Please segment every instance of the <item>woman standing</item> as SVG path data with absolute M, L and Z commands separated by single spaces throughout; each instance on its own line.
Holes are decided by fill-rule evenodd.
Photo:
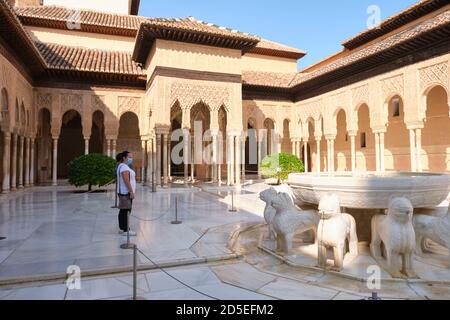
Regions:
M 128 231 L 130 236 L 136 236 L 136 232 L 130 230 L 128 223 L 129 218 L 128 216 L 131 211 L 132 207 L 132 203 L 135 197 L 136 185 L 136 173 L 130 167 L 133 162 L 133 154 L 127 151 L 125 151 L 116 155 L 116 159 L 118 163 L 117 172 L 117 189 L 119 201 L 119 209 L 120 209 L 118 218 L 119 222 L 119 234 L 127 235 Z

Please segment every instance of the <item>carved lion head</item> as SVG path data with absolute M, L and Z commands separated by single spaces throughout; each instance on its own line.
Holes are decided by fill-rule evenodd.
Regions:
M 396 220 L 406 222 L 411 220 L 413 215 L 414 208 L 413 207 L 410 200 L 404 197 L 395 197 L 390 200 L 389 207 L 388 212 L 387 210 L 387 215 L 395 219 Z
M 270 188 L 261 192 L 259 196 L 261 200 L 269 204 L 271 203 L 272 199 L 278 195 L 278 193 L 274 188 Z
M 291 197 L 286 193 L 280 193 L 275 197 L 273 198 L 271 203 L 272 207 L 276 209 L 278 213 L 278 211 L 283 209 L 292 207 L 293 205 Z
M 325 217 L 330 217 L 338 215 L 342 214 L 341 213 L 341 207 L 339 197 L 335 194 L 327 194 L 329 195 L 322 196 L 320 200 L 319 207 L 318 209 L 320 214 Z

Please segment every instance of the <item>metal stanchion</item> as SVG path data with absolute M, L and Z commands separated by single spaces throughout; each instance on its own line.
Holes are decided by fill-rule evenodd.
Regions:
M 377 301 L 382 300 L 378 295 L 378 293 L 376 292 L 372 292 L 372 296 L 367 299 L 369 300 L 373 300 Z
M 178 218 L 178 196 L 176 196 L 175 201 L 175 219 L 176 217 L 175 221 L 172 221 L 171 224 L 176 225 L 182 224 L 182 221 L 179 221 Z
M 117 209 L 118 209 L 118 192 L 117 188 L 118 189 L 117 181 L 116 179 L 115 186 L 115 202 L 114 206 L 113 206 L 110 208 Z
M 231 210 L 230 208 L 229 212 L 237 212 L 237 209 L 235 208 L 234 201 L 234 191 L 232 191 L 231 196 L 232 196 L 231 201 L 232 199 Z
M 137 245 L 133 245 L 133 292 L 132 297 L 127 300 L 146 300 L 145 298 L 137 296 L 137 258 L 138 250 Z
M 130 233 L 129 235 L 130 229 L 129 219 L 131 212 L 131 210 L 129 210 L 127 214 L 127 243 L 121 245 L 120 248 L 123 249 L 132 249 L 136 246 L 134 245 L 136 244 L 130 243 Z
M 137 300 L 137 246 L 135 245 L 133 245 L 133 300 Z

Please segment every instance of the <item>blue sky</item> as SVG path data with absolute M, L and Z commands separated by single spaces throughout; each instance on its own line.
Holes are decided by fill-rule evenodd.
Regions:
M 279 0 L 273 1 L 257 0 L 142 0 L 139 15 L 151 17 L 160 17 L 171 18 L 193 16 L 200 20 L 243 31 L 307 51 L 308 55 L 300 61 L 299 67 L 302 68 L 320 60 L 341 49 L 341 42 L 365 29 L 369 16 L 366 12 L 369 5 L 376 5 L 380 8 L 382 20 L 418 1 L 416 0 Z

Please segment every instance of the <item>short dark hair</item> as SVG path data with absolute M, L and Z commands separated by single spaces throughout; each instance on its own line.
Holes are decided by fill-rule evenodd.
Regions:
M 116 161 L 120 163 L 120 162 L 124 162 L 122 161 L 131 153 L 127 151 L 124 151 L 116 155 Z

